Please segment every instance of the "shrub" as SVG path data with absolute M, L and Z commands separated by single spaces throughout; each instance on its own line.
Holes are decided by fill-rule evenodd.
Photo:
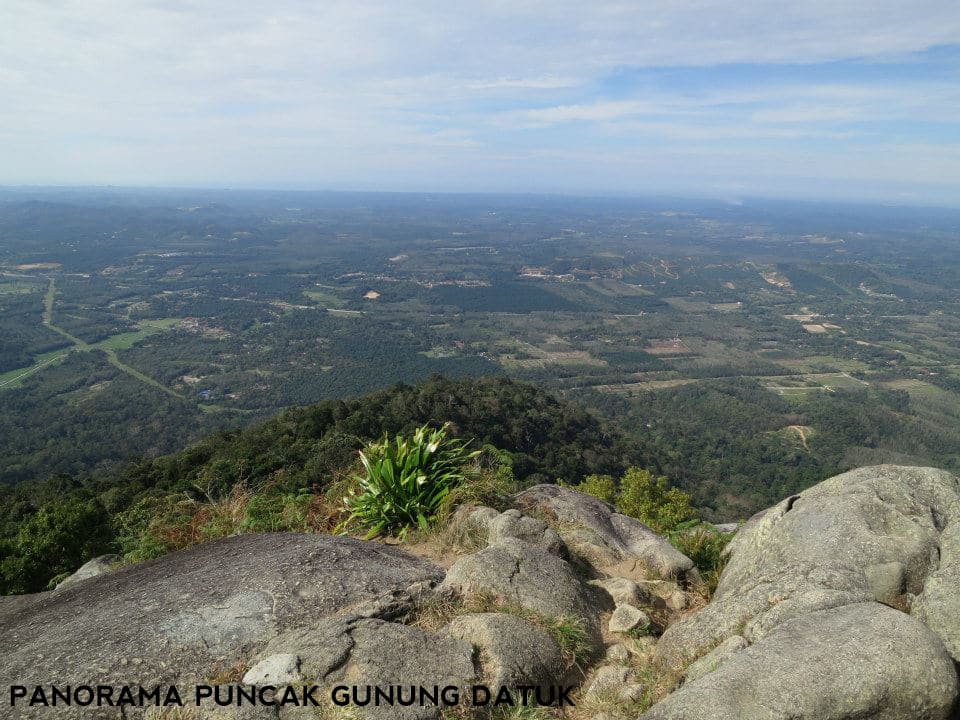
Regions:
M 576 488 L 579 491 L 590 495 L 609 503 L 615 503 L 617 494 L 617 486 L 615 480 L 609 475 L 598 475 L 594 474 L 586 477 Z
M 111 548 L 112 531 L 109 515 L 99 501 L 82 493 L 76 493 L 44 505 L 35 516 L 22 525 L 16 537 L 6 542 L 0 553 L 0 590 L 3 594 L 37 592 L 46 589 L 51 579 L 61 579 L 95 556 L 108 552 Z
M 296 532 L 328 532 L 336 526 L 336 518 L 341 507 L 339 497 L 334 508 L 328 494 L 320 495 L 303 488 L 296 492 L 284 492 L 268 488 L 255 493 L 242 484 L 235 486 L 223 497 L 200 502 L 183 493 L 144 497 L 132 507 L 116 516 L 117 541 L 126 561 L 137 562 L 152 559 L 177 550 L 218 538 L 246 533 L 291 531 Z M 340 485 L 332 482 L 334 489 L 341 489 Z
M 343 499 L 350 514 L 343 527 L 355 524 L 368 529 L 368 539 L 388 531 L 396 531 L 402 538 L 411 527 L 427 529 L 433 520 L 444 508 L 448 495 L 464 481 L 468 462 L 479 455 L 479 451 L 468 452 L 467 443 L 447 437 L 447 424 L 438 430 L 425 425 L 416 430 L 412 439 L 397 435 L 392 443 L 385 435 L 383 441 L 369 444 L 359 455 L 366 474 L 357 477 L 359 488 Z
M 617 508 L 624 514 L 637 518 L 659 533 L 668 533 L 684 523 L 697 519 L 697 513 L 691 505 L 691 496 L 676 488 L 670 488 L 666 477 L 655 477 L 647 470 L 633 467 L 628 469 L 621 480 L 619 493 L 616 500 Z
M 720 576 L 726 564 L 726 559 L 723 555 L 723 551 L 734 535 L 730 533 L 721 533 L 708 524 L 691 521 L 680 526 L 667 535 L 674 546 L 692 560 L 700 572 L 703 583 L 701 590 L 704 596 L 709 598 L 717 587 Z
M 436 519 L 441 519 L 452 512 L 460 504 L 486 505 L 502 511 L 509 507 L 509 496 L 519 491 L 520 486 L 513 472 L 511 453 L 486 445 L 477 453 L 473 453 L 474 458 L 471 467 L 464 474 L 464 479 L 448 494 L 443 507 Z
M 647 470 L 630 467 L 618 483 L 609 475 L 590 475 L 575 489 L 614 504 L 619 512 L 637 519 L 668 538 L 670 542 L 694 562 L 701 574 L 704 585 L 701 590 L 708 598 L 715 589 L 726 561 L 721 553 L 733 535 L 721 533 L 711 526 L 700 521 L 696 511 L 691 505 L 691 496 L 681 490 L 670 486 L 667 477 L 656 477 Z

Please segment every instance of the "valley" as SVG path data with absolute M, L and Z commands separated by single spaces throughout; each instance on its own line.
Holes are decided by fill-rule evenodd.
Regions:
M 630 437 L 634 459 L 671 477 L 718 519 L 743 517 L 772 500 L 855 465 L 890 461 L 960 466 L 960 268 L 956 247 L 960 217 L 957 212 L 819 205 L 747 204 L 538 197 L 155 191 L 5 191 L 0 195 L 0 399 L 5 409 L 0 419 L 1 481 L 13 482 L 113 472 L 129 461 L 175 451 L 213 431 L 254 423 L 287 407 L 349 397 L 439 374 L 451 377 L 497 375 L 527 381 L 589 408 Z M 90 423 L 108 429 L 101 440 L 90 435 Z

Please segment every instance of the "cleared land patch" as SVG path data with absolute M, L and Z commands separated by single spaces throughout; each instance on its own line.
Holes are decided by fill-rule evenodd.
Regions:
M 644 349 L 645 352 L 654 355 L 684 355 L 693 353 L 689 348 L 681 339 L 677 338 L 672 340 L 651 340 Z
M 341 308 L 346 302 L 329 290 L 318 286 L 317 288 L 303 291 L 304 295 L 315 302 L 328 308 Z
M 592 356 L 587 351 L 573 350 L 547 350 L 522 341 L 514 341 L 512 351 L 501 354 L 498 359 L 505 368 L 542 368 L 550 364 L 571 365 L 608 366 L 606 361 Z
M 14 266 L 17 270 L 25 271 L 40 270 L 54 270 L 62 267 L 60 263 L 50 262 L 40 262 L 36 263 L 27 263 Z
M 137 322 L 138 330 L 112 336 L 93 345 L 101 349 L 122 350 L 129 349 L 142 340 L 154 334 L 173 328 L 181 322 L 181 318 L 165 318 L 153 320 L 142 320 Z
M 630 383 L 607 384 L 594 386 L 591 388 L 601 392 L 611 393 L 621 395 L 629 395 L 634 392 L 654 392 L 683 386 L 699 382 L 695 379 L 685 378 L 679 378 L 677 379 L 642 381 Z
M 696 313 L 719 312 L 735 312 L 740 310 L 744 307 L 741 302 L 735 302 L 713 303 L 701 300 L 692 300 L 688 298 L 680 297 L 668 297 L 663 300 L 673 308 L 685 312 Z

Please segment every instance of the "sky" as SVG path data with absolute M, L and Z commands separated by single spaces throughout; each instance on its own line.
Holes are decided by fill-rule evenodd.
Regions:
M 681 195 L 729 199 L 764 196 L 960 206 L 960 4 L 955 0 L 589 0 L 348 0 L 3 0 L 0 4 L 0 185 L 109 185 L 415 191 Z

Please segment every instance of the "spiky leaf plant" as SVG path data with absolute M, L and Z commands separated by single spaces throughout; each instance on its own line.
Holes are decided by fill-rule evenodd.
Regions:
M 417 429 L 411 438 L 397 435 L 392 443 L 386 435 L 382 441 L 368 444 L 359 455 L 366 473 L 356 478 L 360 487 L 343 499 L 350 514 L 345 525 L 358 525 L 368 529 L 367 539 L 388 532 L 395 532 L 402 538 L 411 527 L 427 529 L 451 491 L 465 479 L 468 463 L 480 453 L 467 450 L 468 443 L 447 436 L 447 424 L 437 430 L 426 425 Z

